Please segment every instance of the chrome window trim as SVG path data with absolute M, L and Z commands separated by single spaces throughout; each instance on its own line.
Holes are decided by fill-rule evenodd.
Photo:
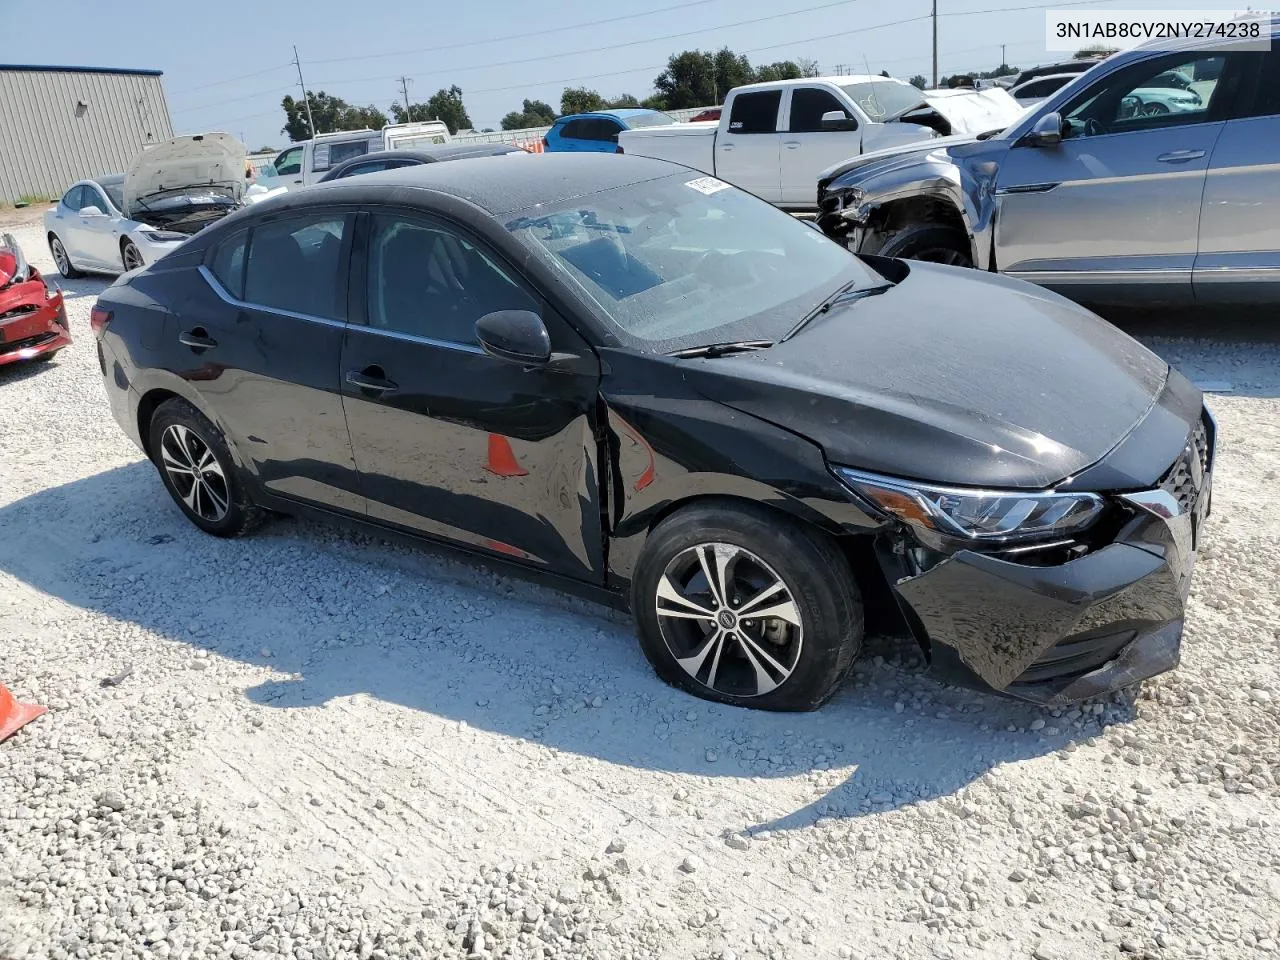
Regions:
M 376 327 L 366 323 L 349 323 L 348 326 L 353 330 L 367 331 L 385 337 L 478 355 L 487 355 L 482 348 L 474 344 L 466 344 L 421 336 L 387 328 Z
M 258 310 L 292 318 L 310 321 L 330 326 L 345 327 L 349 325 L 347 321 L 321 317 L 317 316 L 249 302 L 236 298 L 227 291 L 205 264 L 201 264 L 197 269 L 216 295 L 226 303 L 240 308 Z

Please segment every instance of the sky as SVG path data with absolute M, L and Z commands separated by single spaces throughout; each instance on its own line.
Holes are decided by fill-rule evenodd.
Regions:
M 116 15 L 102 17 L 101 0 L 63 0 L 58 5 L 60 23 L 92 24 L 92 29 L 47 31 L 21 55 L 24 61 L 54 64 L 161 69 L 175 133 L 229 131 L 251 148 L 285 145 L 281 97 L 301 95 L 292 50 L 296 44 L 307 88 L 386 109 L 401 98 L 399 76 L 409 76 L 411 101 L 425 101 L 435 90 L 457 84 L 476 129 L 499 126 L 500 118 L 527 98 L 544 100 L 557 108 L 564 86 L 588 86 L 609 97 L 626 92 L 644 99 L 670 54 L 689 49 L 733 48 L 756 64 L 803 57 L 817 61 L 822 72 L 888 72 L 901 78 L 931 73 L 931 0 L 626 0 L 595 4 L 555 0 L 474 0 L 456 5 L 407 0 L 312 0 L 296 5 L 243 4 L 232 23 L 224 14 L 236 8 L 184 0 L 133 0 Z M 939 74 L 996 68 L 1002 59 L 1021 68 L 1062 58 L 1044 50 L 1046 0 L 938 0 Z M 1203 2 L 1107 0 L 1080 4 L 1080 9 L 1209 9 L 1227 5 Z M 0 0 L 0 15 L 11 24 L 18 0 Z M 1059 8 L 1078 5 L 1068 0 L 1051 5 Z

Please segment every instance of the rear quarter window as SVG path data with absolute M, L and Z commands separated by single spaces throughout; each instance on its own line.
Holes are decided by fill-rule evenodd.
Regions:
M 223 241 L 214 248 L 208 263 L 208 268 L 225 290 L 237 299 L 244 299 L 244 271 L 248 232 L 242 230 Z

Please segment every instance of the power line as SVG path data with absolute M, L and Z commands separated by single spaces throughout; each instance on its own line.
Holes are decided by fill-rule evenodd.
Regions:
M 180 96 L 211 87 L 248 79 L 292 66 L 292 62 L 281 65 L 278 65 L 235 77 L 209 82 L 169 93 L 172 96 Z
M 597 53 L 675 39 L 765 22 L 792 16 L 820 11 L 854 3 L 859 0 L 830 0 L 824 3 L 804 8 L 666 35 L 634 40 L 592 48 L 590 52 Z M 573 52 L 558 52 L 512 60 L 434 69 L 437 73 L 453 75 L 460 72 L 526 64 L 563 58 Z M 386 78 L 381 76 L 335 81 L 320 81 L 325 84 L 340 83 L 357 83 L 382 81 Z
M 675 11 L 682 11 L 694 7 L 707 5 L 722 0 L 691 0 L 691 2 L 683 3 L 600 20 L 579 23 L 500 37 L 494 37 L 478 40 L 410 50 L 314 60 L 318 64 L 344 62 L 447 51 L 493 43 L 520 40 L 562 32 L 610 24 Z

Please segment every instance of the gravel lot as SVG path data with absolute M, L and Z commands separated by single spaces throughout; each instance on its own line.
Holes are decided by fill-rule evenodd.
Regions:
M 1182 668 L 1133 694 L 1050 712 L 940 685 L 923 674 L 908 643 L 878 637 L 847 687 L 818 714 L 778 716 L 709 705 L 664 687 L 645 665 L 626 618 L 450 556 L 283 519 L 238 542 L 215 541 L 189 526 L 107 412 L 87 319 L 103 280 L 65 282 L 76 344 L 50 365 L 0 371 L 0 680 L 52 710 L 0 748 L 0 958 L 127 957 L 466 958 L 1052 958 L 1280 956 L 1280 502 L 1280 329 L 1216 319 L 1211 340 L 1161 339 L 1159 323 L 1140 324 L 1142 339 L 1194 377 L 1235 386 L 1210 400 L 1222 430 L 1213 514 L 1196 576 Z M 14 232 L 39 268 L 54 273 L 38 224 L 30 215 Z

